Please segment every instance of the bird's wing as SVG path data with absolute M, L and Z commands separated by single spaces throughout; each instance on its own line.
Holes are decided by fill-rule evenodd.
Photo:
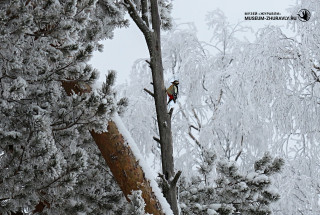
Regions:
M 174 89 L 174 90 L 177 95 L 179 91 L 178 86 L 175 86 Z

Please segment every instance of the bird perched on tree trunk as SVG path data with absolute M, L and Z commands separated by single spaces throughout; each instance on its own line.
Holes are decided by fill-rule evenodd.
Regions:
M 178 93 L 178 88 L 179 82 L 180 81 L 176 80 L 172 82 L 171 81 L 172 85 L 166 90 L 168 97 L 169 95 L 169 100 L 167 104 L 168 104 L 173 100 L 175 104 L 176 102 L 176 101 Z

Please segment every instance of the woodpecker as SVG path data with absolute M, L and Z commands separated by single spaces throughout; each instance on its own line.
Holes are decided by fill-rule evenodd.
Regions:
M 172 85 L 166 90 L 168 97 L 169 95 L 169 100 L 167 104 L 168 104 L 173 100 L 175 104 L 176 102 L 176 101 L 178 93 L 178 88 L 179 82 L 180 81 L 176 80 L 172 82 L 171 81 Z

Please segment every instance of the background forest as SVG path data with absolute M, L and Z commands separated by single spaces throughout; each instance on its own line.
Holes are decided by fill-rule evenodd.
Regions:
M 210 44 L 199 41 L 192 25 L 180 25 L 173 22 L 170 16 L 171 2 L 166 0 L 158 0 L 161 25 L 161 43 L 164 83 L 168 88 L 171 81 L 178 79 L 180 83 L 177 103 L 170 103 L 167 109 L 173 108 L 171 120 L 175 172 L 183 172 L 177 184 L 178 204 L 181 214 L 271 214 L 283 215 L 298 214 L 309 215 L 320 214 L 319 199 L 320 186 L 319 167 L 320 115 L 319 111 L 320 77 L 319 48 L 320 44 L 319 23 L 320 2 L 300 1 L 288 11 L 294 15 L 302 8 L 307 8 L 311 13 L 311 19 L 305 23 L 298 20 L 287 21 L 295 35 L 286 35 L 279 27 L 269 26 L 257 30 L 253 42 L 239 39 L 239 34 L 249 30 L 244 23 L 230 24 L 220 9 L 207 13 L 207 25 L 213 31 Z M 0 214 L 145 214 L 142 193 L 137 191 L 128 196 L 123 195 L 90 134 L 93 130 L 98 133 L 106 132 L 109 120 L 122 120 L 142 154 L 137 160 L 157 173 L 161 173 L 161 144 L 155 140 L 159 135 L 156 108 L 152 96 L 144 90 L 153 88 L 150 59 L 138 59 L 133 66 L 129 83 L 113 87 L 116 73 L 110 70 L 102 87 L 91 88 L 99 73 L 88 62 L 94 50 L 104 50 L 100 42 L 104 39 L 112 39 L 114 28 L 125 27 L 129 24 L 124 14 L 136 11 L 145 20 L 151 19 L 151 13 L 144 13 L 143 1 L 86 0 L 82 1 L 56 0 L 16 0 L 0 1 L 0 210 Z M 166 180 L 156 176 L 152 180 L 156 180 L 162 189 Z M 65 86 L 75 82 L 75 87 L 69 92 Z

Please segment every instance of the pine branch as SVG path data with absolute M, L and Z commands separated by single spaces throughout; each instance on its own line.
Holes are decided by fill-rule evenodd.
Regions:
M 4 198 L 0 199 L 0 202 L 3 201 L 9 200 L 11 198 L 7 197 L 9 198 Z
M 26 7 L 31 1 L 32 0 L 27 0 L 25 4 Z
M 71 172 L 76 170 L 76 168 L 72 168 L 66 171 L 66 172 L 62 174 L 58 177 L 52 181 L 48 184 L 41 187 L 36 190 L 39 191 L 40 191 L 49 187 L 56 182 L 62 178 L 66 176 L 71 173 Z
M 73 122 L 68 125 L 64 126 L 66 127 L 58 128 L 52 128 L 52 131 L 58 131 L 67 129 L 72 127 L 77 124 L 80 124 L 77 122 L 79 122 L 84 113 L 84 111 L 82 111 L 78 118 Z M 51 126 L 53 126 L 52 124 Z
M 49 74 L 47 77 L 47 79 L 52 76 L 52 75 L 57 73 L 63 70 L 64 70 L 70 66 L 74 65 L 74 62 L 71 62 L 62 67 L 56 69 L 52 69 L 52 70 L 48 72 Z

